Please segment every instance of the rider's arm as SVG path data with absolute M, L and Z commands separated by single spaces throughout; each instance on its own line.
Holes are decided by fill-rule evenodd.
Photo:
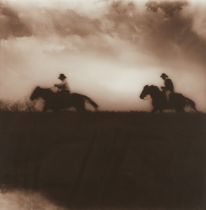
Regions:
M 62 88 L 62 86 L 65 86 L 61 83 L 59 84 L 55 84 L 54 86 L 58 88 Z

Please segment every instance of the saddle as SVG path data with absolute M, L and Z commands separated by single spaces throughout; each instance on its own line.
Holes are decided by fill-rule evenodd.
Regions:
M 56 96 L 59 102 L 63 103 L 68 100 L 71 95 L 71 93 L 69 91 L 65 90 L 61 91 L 60 91 L 56 93 Z
M 172 105 L 172 102 L 175 94 L 173 94 L 175 93 L 168 90 L 166 90 L 163 86 L 162 88 L 162 93 L 165 99 L 166 106 L 169 107 Z

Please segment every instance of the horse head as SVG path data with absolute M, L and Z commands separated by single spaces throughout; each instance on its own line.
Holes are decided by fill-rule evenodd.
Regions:
M 30 100 L 34 100 L 40 98 L 41 98 L 45 100 L 48 100 L 56 95 L 55 94 L 50 88 L 42 88 L 38 86 L 37 86 L 32 93 L 30 97 Z
M 140 99 L 144 99 L 149 93 L 150 86 L 149 85 L 145 85 L 140 95 Z
M 39 92 L 40 94 L 41 89 L 38 85 L 33 91 L 30 97 L 30 100 L 34 100 L 40 97 Z

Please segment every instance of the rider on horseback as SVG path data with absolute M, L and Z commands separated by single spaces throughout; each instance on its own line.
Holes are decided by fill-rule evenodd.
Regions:
M 166 97 L 168 102 L 170 102 L 170 97 L 173 92 L 174 94 L 174 86 L 172 80 L 164 73 L 162 73 L 160 77 L 164 80 L 164 86 L 161 87 L 162 90 Z
M 65 92 L 70 93 L 70 90 L 67 80 L 66 81 L 67 78 L 64 74 L 60 74 L 58 78 L 61 82 L 61 83 L 53 85 L 58 88 L 59 92 L 62 92 L 67 91 Z
M 63 74 L 61 73 L 58 78 L 61 82 L 58 84 L 53 85 L 58 88 L 58 92 L 59 96 L 62 96 L 62 98 L 68 97 L 69 93 L 70 95 L 70 90 L 67 80 L 66 81 L 67 77 Z

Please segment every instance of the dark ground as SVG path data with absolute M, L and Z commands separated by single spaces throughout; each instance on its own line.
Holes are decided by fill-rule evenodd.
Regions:
M 83 114 L 71 112 L 65 113 L 6 113 L 0 113 L 0 187 L 4 190 L 23 189 L 41 192 L 52 202 L 66 207 L 85 208 L 99 207 L 106 208 L 133 208 L 137 207 L 154 208 L 180 208 L 184 209 L 193 208 L 206 208 L 206 122 L 206 114 L 160 114 L 154 115 L 143 113 L 87 113 Z

